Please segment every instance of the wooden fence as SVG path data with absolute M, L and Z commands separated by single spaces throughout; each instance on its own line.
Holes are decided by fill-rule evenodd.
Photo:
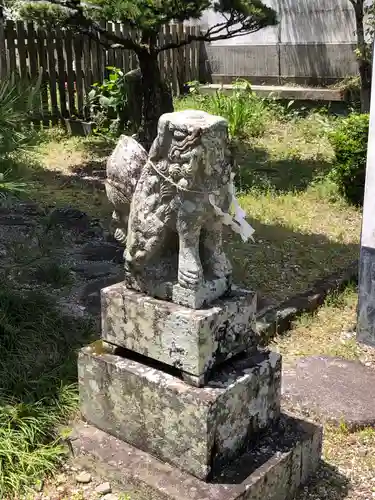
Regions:
M 137 58 L 134 53 L 119 48 L 106 50 L 100 43 L 85 36 L 77 36 L 60 29 L 48 31 L 37 26 L 33 23 L 7 21 L 0 24 L 0 79 L 15 76 L 26 82 L 36 81 L 42 72 L 41 101 L 40 109 L 36 111 L 42 118 L 56 120 L 62 117 L 76 116 L 80 117 L 84 116 L 86 96 L 94 82 L 101 82 L 105 76 L 107 66 L 114 66 L 122 69 L 126 72 L 137 67 Z M 171 85 L 175 95 L 179 94 L 183 83 L 199 79 L 199 45 L 195 43 L 176 50 L 161 52 L 159 63 L 164 77 Z M 160 43 L 175 41 L 199 30 L 198 26 L 185 26 L 178 24 L 172 24 L 164 27 L 160 35 Z M 124 26 L 118 23 L 106 23 L 107 29 L 120 35 L 129 33 Z

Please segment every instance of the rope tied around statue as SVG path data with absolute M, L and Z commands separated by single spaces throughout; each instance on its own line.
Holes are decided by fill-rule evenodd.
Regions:
M 177 183 L 161 171 L 152 160 L 152 156 L 150 153 L 147 163 L 155 170 L 157 174 L 178 191 L 194 194 L 208 196 L 208 200 L 214 209 L 216 214 L 221 218 L 223 224 L 228 226 L 241 237 L 243 242 L 247 242 L 250 238 L 254 242 L 253 234 L 255 231 L 251 225 L 246 220 L 246 213 L 241 207 L 236 196 L 234 182 L 235 173 L 231 173 L 228 185 L 228 190 L 231 197 L 231 201 L 230 205 L 235 215 L 233 216 L 223 211 L 216 203 L 215 195 L 218 196 L 218 191 L 209 192 L 192 190 L 187 188 L 187 180 L 183 179 Z M 170 155 L 176 151 L 181 151 L 185 150 L 187 146 L 192 146 L 199 141 L 202 133 L 200 129 L 191 135 L 186 137 L 179 145 L 175 145 L 170 151 Z M 141 146 L 144 151 L 147 155 L 147 151 Z

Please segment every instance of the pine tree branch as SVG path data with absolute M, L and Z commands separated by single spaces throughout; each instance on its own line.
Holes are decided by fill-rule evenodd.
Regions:
M 145 50 L 142 44 L 139 44 L 131 38 L 119 36 L 114 33 L 109 31 L 96 22 L 87 18 L 84 13 L 83 8 L 79 1 L 69 0 L 63 3 L 58 0 L 48 0 L 49 3 L 66 8 L 72 13 L 68 21 L 69 26 L 74 28 L 82 34 L 86 35 L 95 40 L 107 48 L 113 48 L 117 47 L 122 48 L 125 50 L 131 50 L 137 53 L 139 53 Z
M 254 21 L 253 25 L 247 25 L 245 28 L 238 19 L 232 23 L 224 22 L 215 25 L 205 32 L 198 35 L 189 34 L 183 39 L 168 43 L 156 49 L 158 53 L 166 50 L 177 49 L 195 41 L 202 42 L 211 42 L 229 39 L 236 37 L 245 35 L 256 32 L 263 28 L 260 24 Z M 237 24 L 241 24 L 238 28 L 230 30 L 230 28 Z

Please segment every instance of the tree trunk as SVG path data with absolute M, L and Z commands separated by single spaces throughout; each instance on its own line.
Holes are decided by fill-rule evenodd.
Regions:
M 358 0 L 355 6 L 356 25 L 357 37 L 357 45 L 358 53 L 357 55 L 361 86 L 360 92 L 361 106 L 361 113 L 368 113 L 370 109 L 372 65 L 370 59 L 369 51 L 365 40 L 364 21 L 364 9 L 363 0 Z
M 173 111 L 173 101 L 171 91 L 168 85 L 162 79 L 158 63 L 157 53 L 153 52 L 151 53 L 146 50 L 138 54 L 139 61 L 142 78 L 142 109 L 141 126 L 138 134 L 138 138 L 147 151 L 148 151 L 157 133 L 157 126 L 159 118 L 162 114 Z

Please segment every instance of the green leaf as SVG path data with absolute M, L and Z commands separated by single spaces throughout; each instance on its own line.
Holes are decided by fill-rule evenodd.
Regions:
M 105 96 L 100 96 L 99 101 L 100 105 L 104 106 L 105 107 L 109 107 L 109 106 L 111 102 L 109 98 Z

